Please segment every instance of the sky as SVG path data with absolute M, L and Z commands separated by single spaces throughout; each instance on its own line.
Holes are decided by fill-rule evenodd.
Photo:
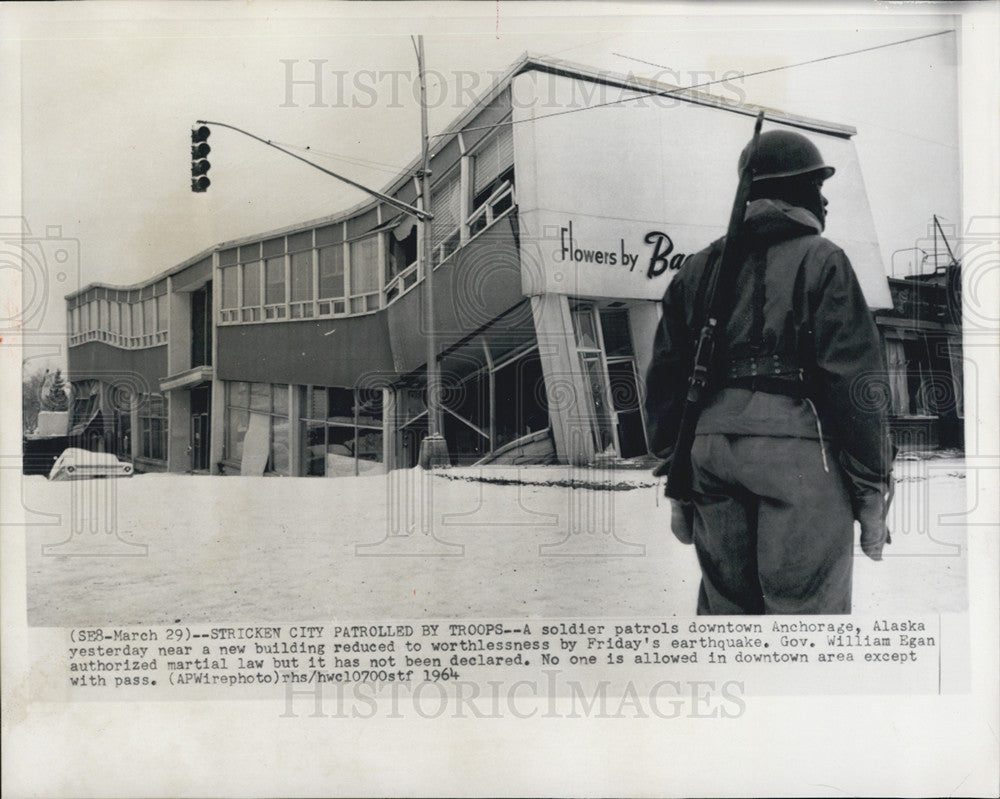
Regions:
M 420 138 L 412 32 L 423 32 L 429 76 L 430 132 L 440 131 L 525 51 L 683 85 L 725 80 L 709 89 L 725 97 L 857 127 L 856 144 L 886 268 L 902 275 L 914 268 L 913 246 L 927 247 L 932 214 L 951 232 L 962 219 L 958 68 L 960 36 L 954 33 L 742 79 L 740 75 L 961 27 L 955 16 L 859 6 L 776 6 L 778 14 L 720 14 L 691 6 L 477 3 L 430 7 L 393 4 L 379 18 L 371 4 L 86 4 L 31 7 L 4 41 L 7 64 L 15 50 L 20 59 L 20 212 L 36 238 L 67 239 L 79 246 L 64 280 L 47 280 L 48 304 L 38 326 L 53 335 L 65 331 L 64 294 L 92 282 L 127 284 L 148 278 L 219 242 L 337 213 L 366 198 L 363 194 L 246 137 L 215 127 L 210 191 L 194 195 L 189 188 L 189 129 L 196 119 L 222 120 L 274 141 L 310 147 L 316 162 L 373 188 L 382 188 L 419 152 Z M 318 64 L 322 81 L 319 103 L 313 86 L 287 82 L 312 78 Z

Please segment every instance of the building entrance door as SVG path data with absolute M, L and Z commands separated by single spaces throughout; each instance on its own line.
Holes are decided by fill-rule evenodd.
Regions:
M 191 411 L 191 441 L 190 446 L 192 457 L 192 470 L 199 471 L 209 471 L 210 415 L 210 387 L 206 385 L 200 385 L 191 389 L 190 403 Z

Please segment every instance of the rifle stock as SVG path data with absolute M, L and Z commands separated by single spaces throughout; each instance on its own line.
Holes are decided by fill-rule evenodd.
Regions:
M 762 111 L 757 114 L 749 156 L 741 173 L 721 256 L 716 264 L 707 263 L 706 268 L 714 269 L 706 297 L 708 313 L 700 334 L 696 350 L 693 370 L 688 382 L 688 387 L 665 489 L 666 496 L 679 501 L 690 501 L 692 496 L 692 474 L 691 455 L 698 419 L 705 400 L 709 377 L 713 372 L 715 356 L 715 339 L 723 314 L 727 312 L 728 292 L 719 292 L 719 277 L 727 278 L 726 286 L 731 284 L 739 248 L 740 233 L 754 175 L 753 166 L 764 116 Z

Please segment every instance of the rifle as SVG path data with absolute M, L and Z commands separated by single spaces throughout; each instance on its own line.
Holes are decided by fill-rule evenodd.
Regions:
M 753 166 L 764 116 L 762 110 L 757 116 L 749 154 L 740 176 L 721 256 L 709 267 L 712 271 L 706 297 L 708 312 L 698 340 L 692 373 L 688 382 L 688 387 L 665 490 L 667 496 L 678 501 L 690 501 L 692 490 L 691 450 L 693 446 L 698 419 L 706 397 L 709 378 L 714 373 L 716 336 L 720 326 L 724 327 L 730 311 L 730 289 L 735 282 L 737 263 L 740 253 L 740 235 L 754 174 Z M 720 291 L 720 276 L 725 280 Z

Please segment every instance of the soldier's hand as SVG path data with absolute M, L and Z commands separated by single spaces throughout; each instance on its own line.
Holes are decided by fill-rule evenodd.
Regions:
M 883 492 L 872 488 L 854 492 L 854 514 L 861 527 L 860 543 L 862 550 L 867 556 L 876 561 L 881 561 L 884 544 L 891 543 L 891 537 L 886 523 L 886 519 L 893 492 L 893 485 L 890 478 L 889 487 Z
M 840 450 L 839 461 L 846 477 L 854 517 L 861 525 L 861 535 L 860 542 L 863 553 L 874 560 L 881 561 L 884 544 L 891 543 L 891 537 L 885 520 L 894 495 L 895 484 L 891 471 L 883 476 L 867 468 L 845 450 Z
M 671 530 L 674 536 L 683 544 L 691 544 L 693 540 L 694 507 L 692 503 L 682 502 L 671 500 Z

